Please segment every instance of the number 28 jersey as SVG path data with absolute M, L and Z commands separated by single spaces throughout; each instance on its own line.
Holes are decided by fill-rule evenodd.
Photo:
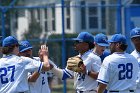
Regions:
M 117 90 L 121 91 L 126 90 L 136 89 L 136 81 L 139 69 L 137 60 L 131 55 L 127 53 L 118 53 L 116 52 L 111 55 L 105 58 L 101 67 L 98 77 L 97 81 L 99 82 L 107 85 L 107 89 L 110 90 Z

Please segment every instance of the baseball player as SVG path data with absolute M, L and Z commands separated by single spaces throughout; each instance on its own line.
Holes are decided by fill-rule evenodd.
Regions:
M 106 57 L 104 60 L 99 73 L 97 81 L 99 82 L 99 85 L 97 89 L 97 93 L 103 93 L 104 89 L 107 88 L 108 92 L 109 93 L 134 93 L 134 92 L 136 88 L 136 82 L 138 71 L 139 69 L 137 60 L 131 55 L 127 53 L 125 53 L 125 51 L 127 47 L 126 37 L 124 35 L 118 34 L 116 34 L 112 36 L 111 40 L 109 40 L 110 44 L 110 50 L 112 54 Z
M 111 54 L 109 52 L 104 49 L 107 49 L 105 48 L 109 46 L 108 39 L 106 35 L 101 33 L 100 33 L 96 35 L 94 39 L 94 43 L 95 47 L 94 46 L 93 53 L 94 53 L 100 57 L 101 58 L 101 62 L 103 62 L 104 58 L 109 55 Z M 105 90 L 104 93 L 107 93 L 107 90 Z
M 110 46 L 109 45 L 107 36 L 104 34 L 100 33 L 96 35 L 94 39 L 94 44 L 95 46 L 93 50 L 93 53 L 97 54 L 101 59 L 103 61 L 104 58 L 110 54 L 106 51 L 105 52 L 106 47 Z
M 48 50 L 46 46 L 47 45 L 41 45 L 41 51 L 40 53 L 43 58 L 44 62 L 37 61 L 27 57 L 21 57 L 17 56 L 19 52 L 19 45 L 18 41 L 15 37 L 11 36 L 9 36 L 5 38 L 2 43 L 2 52 L 4 55 L 0 60 L 0 89 L 0 93 L 24 93 L 28 91 L 29 90 L 28 83 L 28 79 L 27 81 L 28 76 L 28 72 L 35 71 L 39 72 L 46 71 L 50 69 L 50 66 L 48 60 Z
M 48 83 L 47 72 L 39 72 L 41 73 L 35 72 L 29 72 L 28 76 L 29 88 L 29 89 L 28 93 L 50 93 L 50 91 Z M 20 56 L 23 56 L 32 58 L 32 59 L 40 61 L 40 58 L 38 57 L 33 57 L 32 54 L 32 48 L 33 48 L 31 44 L 27 41 L 21 41 L 19 49 L 20 50 L 19 53 Z M 43 61 L 43 59 L 41 58 L 42 63 Z
M 101 60 L 103 63 L 104 58 L 110 55 L 110 51 L 109 50 L 105 50 L 102 54 L 103 55 L 100 55 Z
M 135 47 L 135 50 L 130 54 L 132 55 L 138 60 L 139 66 L 140 68 L 140 28 L 136 28 L 132 29 L 130 33 L 131 39 L 131 40 L 133 43 Z M 139 72 L 138 78 L 136 82 L 137 82 L 137 87 L 135 93 L 139 93 L 140 91 L 140 69 Z
M 79 53 L 78 57 L 82 57 L 80 58 L 82 59 L 85 66 L 85 68 L 80 72 L 76 72 L 69 70 L 66 68 L 62 70 L 63 69 L 60 69 L 53 67 L 52 70 L 55 75 L 59 76 L 63 80 L 67 78 L 73 78 L 74 76 L 74 85 L 76 92 L 77 93 L 96 93 L 96 89 L 98 84 L 98 82 L 96 81 L 100 67 L 101 63 L 101 59 L 97 55 L 93 53 L 91 49 L 95 46 L 93 46 L 94 38 L 90 33 L 86 32 L 81 32 L 76 39 L 74 39 L 76 43 L 75 44 L 75 50 L 79 52 Z

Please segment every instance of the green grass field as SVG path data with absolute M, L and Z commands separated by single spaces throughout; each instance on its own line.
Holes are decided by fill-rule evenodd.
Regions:
M 63 93 L 63 85 L 62 81 L 57 84 L 55 83 L 52 84 L 52 88 L 51 89 L 52 93 Z M 76 93 L 74 92 L 73 83 L 73 79 L 67 79 L 67 86 L 66 84 L 67 88 L 67 93 Z

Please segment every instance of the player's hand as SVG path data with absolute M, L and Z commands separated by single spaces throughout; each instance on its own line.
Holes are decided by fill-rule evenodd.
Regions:
M 45 45 L 41 45 L 41 48 L 39 54 L 40 56 L 47 55 L 48 57 L 48 47 Z
M 86 67 L 83 63 L 80 67 L 82 73 L 85 74 L 86 74 Z
M 41 61 L 43 60 L 42 53 L 41 54 L 41 49 L 39 49 L 38 54 L 39 57 Z
M 50 65 L 50 69 L 52 69 L 54 67 L 51 63 Z

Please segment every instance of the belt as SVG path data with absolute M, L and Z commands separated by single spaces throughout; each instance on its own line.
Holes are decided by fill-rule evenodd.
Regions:
M 76 90 L 76 93 L 81 93 L 89 91 L 88 92 L 94 91 L 97 92 L 96 90 L 92 89 L 93 90 L 88 90 L 84 91 Z
M 111 90 L 108 92 L 120 92 L 117 90 Z M 129 92 L 134 92 L 134 90 L 129 90 Z

